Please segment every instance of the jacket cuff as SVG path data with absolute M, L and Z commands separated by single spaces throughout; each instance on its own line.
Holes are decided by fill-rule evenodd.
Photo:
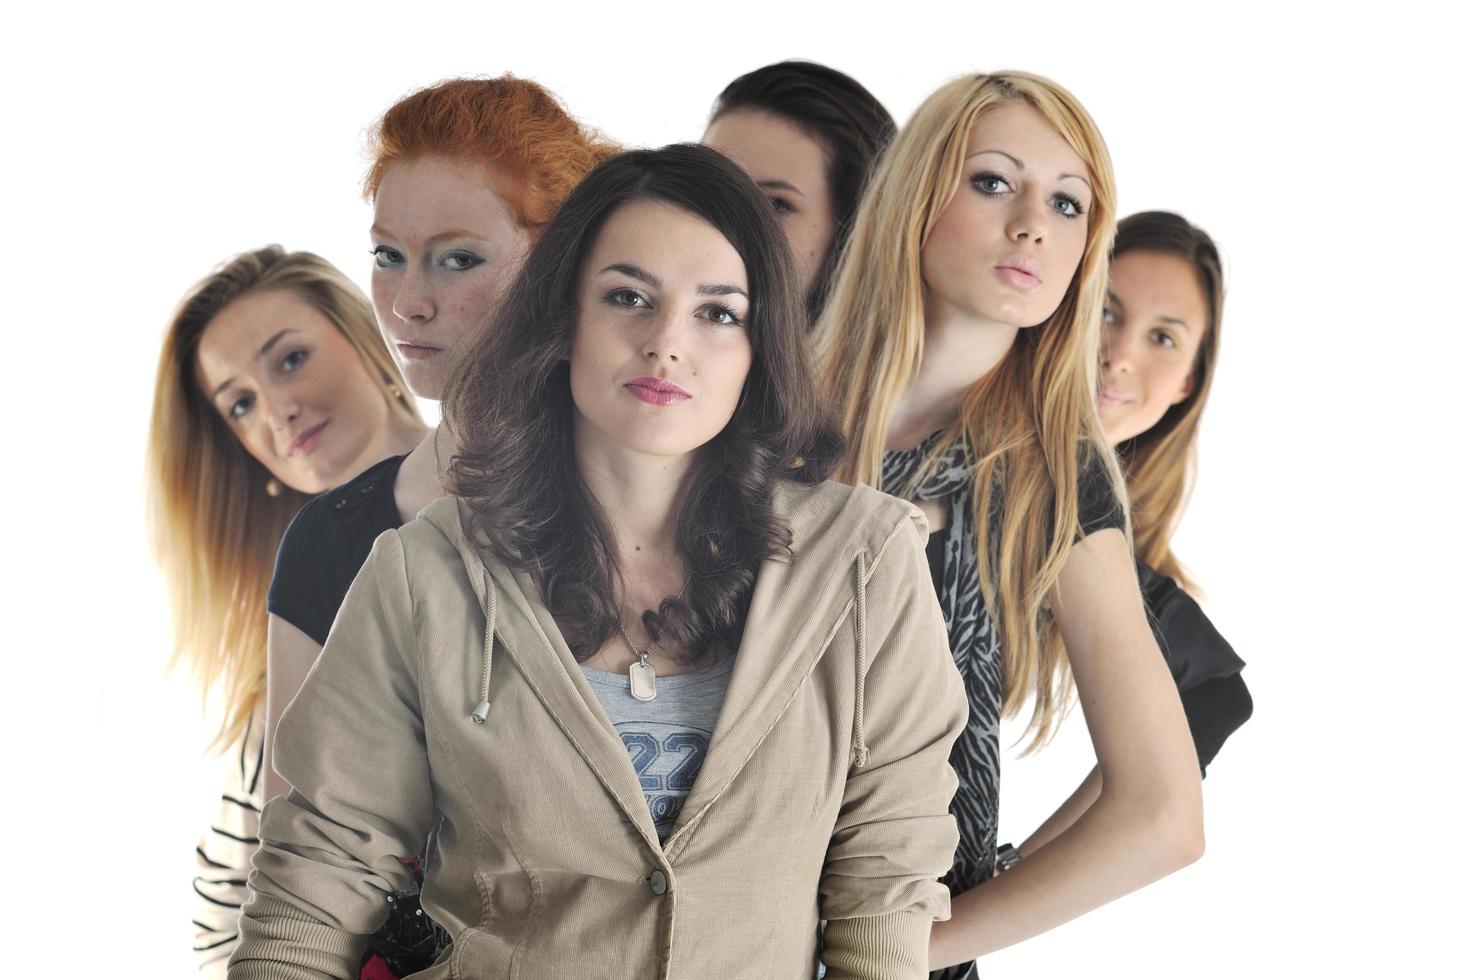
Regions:
M 279 899 L 257 893 L 241 918 L 239 942 L 229 962 L 229 978 L 236 980 L 316 980 L 323 978 L 355 979 L 368 938 L 333 928 L 309 916 L 293 905 Z
M 878 915 L 828 921 L 824 931 L 822 960 L 827 968 L 826 980 L 926 980 L 928 973 L 928 945 L 933 920 L 931 916 L 904 911 Z

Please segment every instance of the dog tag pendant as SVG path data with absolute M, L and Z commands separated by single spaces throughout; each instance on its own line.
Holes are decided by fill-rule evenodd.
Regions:
M 629 666 L 630 693 L 635 699 L 645 702 L 654 700 L 656 696 L 656 675 L 654 667 L 647 662 L 646 658 Z

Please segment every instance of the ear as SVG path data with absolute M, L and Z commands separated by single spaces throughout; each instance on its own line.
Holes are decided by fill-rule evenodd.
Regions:
M 1195 389 L 1197 381 L 1196 372 L 1192 371 L 1186 378 L 1176 395 L 1170 402 L 1171 406 L 1179 404 L 1191 396 Z

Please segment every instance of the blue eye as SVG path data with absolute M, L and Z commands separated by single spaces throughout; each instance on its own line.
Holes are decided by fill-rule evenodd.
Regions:
M 1175 348 L 1178 346 L 1174 337 L 1166 331 L 1160 330 L 1154 331 L 1154 342 L 1161 346 L 1169 348 Z
M 1076 218 L 1084 214 L 1080 201 L 1070 195 L 1058 194 L 1053 197 L 1053 207 L 1066 218 Z
M 1003 177 L 995 173 L 985 172 L 971 178 L 972 185 L 981 193 L 987 196 L 998 196 L 1012 189 L 1011 184 Z
M 1113 325 L 1118 322 L 1118 318 L 1114 311 L 1110 308 L 1104 307 L 1101 318 L 1104 325 Z
M 376 265 L 381 268 L 388 268 L 404 264 L 404 256 L 397 250 L 384 245 L 373 246 L 370 253 L 374 256 Z
M 445 254 L 441 259 L 441 265 L 452 271 L 466 271 L 483 263 L 485 260 L 479 256 L 467 251 L 457 250 Z
M 244 416 L 252 406 L 254 401 L 253 396 L 243 396 L 230 405 L 227 411 L 227 416 L 232 420 L 237 420 Z
M 739 326 L 743 325 L 743 321 L 738 313 L 729 307 L 722 304 L 715 303 L 707 306 L 702 312 L 705 318 L 716 324 L 721 325 Z
M 281 370 L 287 373 L 296 369 L 307 360 L 308 354 L 305 350 L 296 350 L 286 355 L 281 362 Z

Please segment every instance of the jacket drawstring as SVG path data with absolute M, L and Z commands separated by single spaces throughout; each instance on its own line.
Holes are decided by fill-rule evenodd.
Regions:
M 482 565 L 482 572 L 488 599 L 487 606 L 485 636 L 483 648 L 483 662 L 480 692 L 480 700 L 470 717 L 476 724 L 483 724 L 487 719 L 490 706 L 488 701 L 492 666 L 493 641 L 497 606 L 497 593 L 487 568 Z
M 866 611 L 865 607 L 866 551 L 860 551 L 857 556 L 856 566 L 857 582 L 855 617 L 857 656 L 856 665 L 856 681 L 853 741 L 856 767 L 861 768 L 866 765 L 868 754 L 864 736 L 864 703 L 866 664 Z

